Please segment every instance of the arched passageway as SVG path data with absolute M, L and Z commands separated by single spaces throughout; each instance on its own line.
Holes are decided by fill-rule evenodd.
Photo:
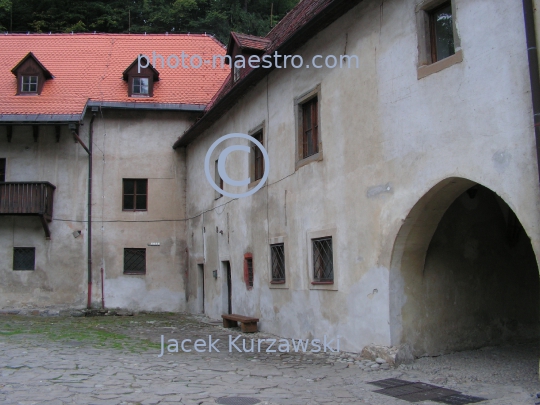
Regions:
M 517 217 L 504 201 L 491 190 L 467 179 L 449 178 L 432 188 L 412 209 L 397 236 L 392 255 L 391 274 L 391 328 L 393 344 L 408 343 L 416 356 L 435 355 L 488 346 L 532 340 L 539 337 L 539 277 L 536 259 L 529 239 Z

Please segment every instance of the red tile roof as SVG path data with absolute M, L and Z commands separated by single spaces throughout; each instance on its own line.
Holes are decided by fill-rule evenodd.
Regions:
M 180 55 L 182 51 L 189 55 L 200 55 L 202 59 L 212 61 L 213 55 L 225 55 L 224 46 L 212 37 L 203 34 L 199 35 L 180 34 L 170 35 L 112 34 L 9 34 L 0 36 L 0 118 L 5 115 L 48 114 L 60 115 L 81 114 L 88 100 L 108 102 L 122 102 L 182 104 L 207 104 L 222 84 L 229 72 L 228 66 L 215 68 L 210 64 L 205 64 L 199 69 L 170 68 L 167 64 L 167 56 Z M 127 83 L 122 78 L 122 73 L 141 53 L 149 56 L 152 61 L 152 51 L 164 56 L 165 66 L 158 60 L 156 64 L 160 80 L 154 84 L 154 96 L 147 98 L 128 98 Z M 55 77 L 45 82 L 41 96 L 17 96 L 16 77 L 10 72 L 30 51 Z M 177 63 L 173 58 L 171 64 Z

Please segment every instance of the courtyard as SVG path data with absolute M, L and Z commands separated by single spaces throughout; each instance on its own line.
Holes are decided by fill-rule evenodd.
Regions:
M 97 316 L 93 317 L 47 316 L 42 313 L 36 316 L 3 314 L 0 318 L 0 404 L 45 404 L 49 405 L 76 404 L 116 405 L 123 404 L 208 404 L 222 403 L 267 404 L 374 404 L 406 404 L 411 402 L 374 392 L 381 388 L 369 383 L 390 378 L 431 384 L 460 392 L 463 398 L 483 398 L 482 404 L 535 404 L 540 386 L 538 382 L 538 343 L 494 347 L 418 359 L 412 364 L 395 367 L 360 358 L 356 353 L 341 353 L 266 352 L 264 342 L 260 352 L 247 353 L 227 350 L 229 335 L 235 337 L 241 334 L 239 329 L 224 329 L 218 321 L 199 316 L 180 314 L 136 314 L 132 316 Z M 220 352 L 166 352 L 160 357 L 162 335 L 165 341 L 207 339 L 210 334 Z M 278 337 L 259 332 L 244 335 L 246 341 Z M 427 400 L 415 403 L 424 404 L 442 403 Z

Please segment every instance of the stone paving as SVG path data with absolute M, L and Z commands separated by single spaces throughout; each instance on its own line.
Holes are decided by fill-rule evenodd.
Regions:
M 255 398 L 268 405 L 319 404 L 366 404 L 381 405 L 410 403 L 372 392 L 378 388 L 366 382 L 388 378 L 393 378 L 430 383 L 488 399 L 480 404 L 535 404 L 538 390 L 538 345 L 534 344 L 485 349 L 417 360 L 414 364 L 395 368 L 361 359 L 355 354 L 266 353 L 262 342 L 261 353 L 229 353 L 226 344 L 229 335 L 236 337 L 240 330 L 223 329 L 219 324 L 200 317 L 175 314 L 147 314 L 127 317 L 87 317 L 83 318 L 6 315 L 0 316 L 0 404 L 82 404 L 86 405 L 149 404 L 215 404 L 217 398 L 237 396 Z M 201 339 L 221 339 L 215 347 L 221 352 L 165 353 L 161 358 L 161 334 L 166 340 Z M 247 339 L 273 338 L 268 333 L 245 334 Z M 437 404 L 425 400 L 419 404 Z

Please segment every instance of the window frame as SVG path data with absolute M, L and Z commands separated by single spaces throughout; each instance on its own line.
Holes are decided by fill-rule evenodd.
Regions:
M 148 212 L 148 207 L 149 183 L 147 178 L 122 178 L 122 212 Z M 137 194 L 137 190 L 136 186 L 138 181 L 146 181 L 145 208 L 143 209 L 137 209 L 137 196 L 142 194 Z M 125 189 L 126 181 L 134 181 L 133 190 L 133 194 L 128 194 L 133 196 L 133 203 L 134 209 L 125 208 L 125 195 L 126 197 Z
M 271 284 L 285 284 L 287 279 L 286 274 L 286 263 L 285 248 L 285 244 L 283 242 L 279 243 L 270 244 L 270 258 Z M 281 278 L 275 277 L 274 266 L 275 261 L 274 258 L 274 251 L 281 246 L 282 252 L 282 256 L 281 254 L 282 259 L 283 277 Z
M 447 58 L 455 54 L 455 44 L 454 47 L 454 52 L 450 55 L 444 58 L 438 59 L 438 50 L 436 38 L 436 32 L 435 21 L 436 13 L 443 9 L 449 6 L 452 10 L 452 0 L 449 0 L 441 4 L 428 11 L 429 24 L 430 38 L 431 63 L 435 63 L 442 60 Z M 454 15 L 453 10 L 452 11 L 452 26 L 454 26 Z M 453 38 L 454 40 L 454 33 Z
M 247 290 L 252 290 L 254 286 L 254 266 L 253 257 L 252 253 L 248 253 L 244 254 L 244 282 L 246 286 Z
M 456 0 L 423 0 L 415 7 L 417 29 L 418 49 L 417 79 L 419 80 L 430 75 L 441 71 L 447 68 L 463 61 L 463 51 L 461 48 L 461 44 L 456 22 L 458 18 L 456 4 Z M 452 13 L 453 36 L 454 42 L 454 54 L 442 59 L 434 61 L 432 53 L 432 43 L 433 39 L 431 17 L 438 9 L 450 2 Z
M 321 110 L 322 101 L 321 90 L 321 85 L 319 85 L 294 100 L 296 121 L 296 160 L 295 169 L 297 170 L 304 165 L 323 160 L 323 144 Z M 315 98 L 317 101 L 316 113 L 317 117 L 317 151 L 309 156 L 304 156 L 304 125 L 305 121 L 304 116 L 304 106 L 312 102 Z
M 36 253 L 36 248 L 34 247 L 21 247 L 19 246 L 15 247 L 14 245 L 13 250 L 13 254 L 12 258 L 13 258 L 12 266 L 12 270 L 15 271 L 35 271 Z M 16 268 L 15 263 L 16 265 L 16 260 L 15 256 L 17 251 L 22 249 L 27 249 L 32 251 L 33 253 L 33 261 L 32 268 Z M 21 266 L 16 266 L 19 267 Z
M 132 80 L 132 84 L 131 95 L 137 97 L 137 96 L 142 97 L 150 96 L 150 78 L 147 76 L 133 76 Z M 138 86 L 140 90 L 141 89 L 143 85 L 139 83 L 140 84 L 136 84 L 136 80 L 143 80 L 144 78 L 147 82 L 146 85 L 147 91 L 146 93 L 140 92 L 136 92 L 135 90 L 136 86 Z
M 146 275 L 147 273 L 147 249 L 145 248 L 124 248 L 123 257 L 123 274 L 126 275 Z M 144 270 L 143 272 L 137 271 L 126 271 L 126 252 L 128 251 L 140 251 L 144 252 Z
M 287 235 L 279 235 L 281 236 L 270 237 L 268 240 L 268 249 L 267 258 L 268 260 L 267 269 L 269 269 L 268 273 L 268 279 L 267 279 L 270 290 L 275 289 L 287 289 L 291 286 L 291 282 L 289 270 L 287 266 L 290 262 L 289 257 L 289 252 L 287 239 Z M 272 282 L 272 254 L 271 247 L 274 245 L 280 245 L 281 243 L 284 247 L 284 260 L 285 264 L 284 273 L 284 282 Z
M 220 175 L 219 176 L 218 164 L 218 160 L 215 160 L 214 171 L 214 181 L 216 185 L 223 190 L 224 190 L 224 182 Z M 223 194 L 219 192 L 216 190 L 214 190 L 214 199 L 217 200 L 223 197 Z
M 337 228 L 324 228 L 319 230 L 311 230 L 306 233 L 307 251 L 308 255 L 307 260 L 307 280 L 309 280 L 309 289 L 316 290 L 322 290 L 337 291 L 339 286 L 339 266 L 337 253 L 338 241 Z M 323 238 L 331 238 L 332 242 L 332 255 L 333 277 L 333 281 L 320 281 L 315 279 L 314 275 L 313 246 L 313 241 L 322 239 Z
M 24 94 L 38 94 L 39 88 L 39 75 L 29 74 L 31 75 L 26 74 L 28 75 L 21 75 L 21 93 Z M 35 90 L 24 90 L 25 86 L 26 85 L 31 86 L 35 86 Z M 35 83 L 30 82 L 25 84 L 25 80 L 26 78 L 30 79 L 35 78 Z
M 257 186 L 264 174 L 265 165 L 264 158 L 260 149 L 252 142 L 248 142 L 251 149 L 249 156 L 249 176 L 251 180 L 248 186 L 248 190 L 256 186 Z M 256 139 L 266 148 L 265 139 L 266 138 L 265 121 L 254 128 L 247 132 L 248 135 L 253 137 Z M 257 178 L 256 173 L 255 160 L 255 156 L 259 154 L 262 161 L 262 172 L 260 178 Z M 261 140 L 256 136 L 261 133 Z

